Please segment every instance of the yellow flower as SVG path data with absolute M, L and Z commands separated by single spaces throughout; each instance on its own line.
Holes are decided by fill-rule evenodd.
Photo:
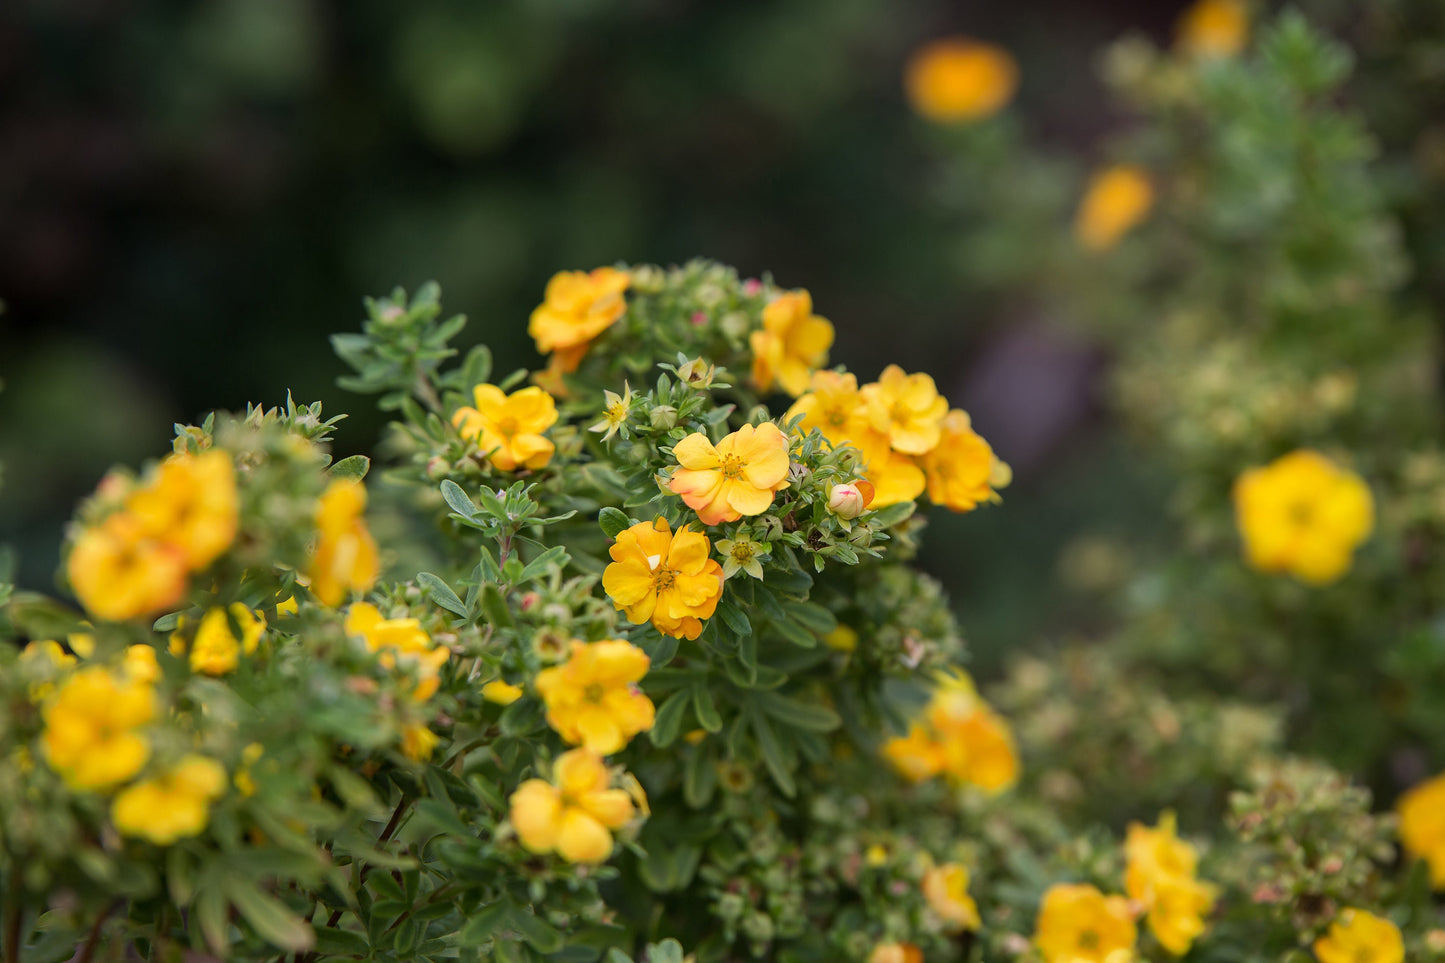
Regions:
M 564 271 L 553 276 L 546 287 L 544 302 L 531 313 L 528 330 L 541 354 L 555 353 L 553 362 L 560 373 L 575 371 L 592 340 L 620 319 L 627 309 L 624 294 L 630 283 L 630 274 L 610 267 L 600 267 L 590 272 Z
M 926 489 L 926 476 L 913 457 L 895 451 L 890 445 L 886 435 L 865 427 L 846 441 L 861 452 L 865 479 L 874 486 L 874 497 L 869 507 L 876 509 L 901 502 L 916 500 Z
M 702 631 L 702 620 L 712 617 L 722 593 L 724 578 L 721 565 L 710 557 L 711 545 L 706 536 L 683 527 L 674 535 L 665 519 L 658 517 L 653 524 L 639 523 L 621 532 L 609 553 L 613 561 L 603 572 L 603 587 L 614 603 L 635 624 L 650 621 L 663 634 L 695 640 Z
M 863 401 L 854 375 L 825 370 L 813 372 L 806 393 L 798 397 L 784 417 L 785 423 L 801 415 L 798 429 L 805 434 L 813 428 L 818 428 L 822 434 L 837 446 L 863 428 L 859 421 L 863 413 Z
M 909 943 L 884 942 L 876 945 L 870 955 L 868 963 L 923 963 L 924 958 L 921 949 L 916 945 Z
M 425 725 L 414 723 L 404 727 L 402 733 L 401 748 L 404 755 L 415 761 L 425 761 L 430 759 L 439 740 L 438 735 Z
M 311 593 L 325 605 L 335 607 L 351 592 L 364 592 L 374 584 L 379 574 L 379 562 L 377 548 L 363 517 L 367 499 L 364 484 L 354 479 L 339 479 L 331 482 L 319 499 L 316 517 L 319 535 L 307 576 Z
M 1137 929 L 1130 911 L 1128 900 L 1121 896 L 1105 896 L 1095 886 L 1084 884 L 1055 884 L 1045 892 L 1037 920 L 1034 941 L 1045 963 L 1132 963 L 1136 958 L 1134 949 L 1137 938 Z
M 449 660 L 450 652 L 446 647 L 437 647 L 416 618 L 385 619 L 373 604 L 358 601 L 349 607 L 343 628 L 349 635 L 362 638 L 372 652 L 379 652 L 379 661 L 387 670 L 395 669 L 399 663 L 415 672 L 419 680 L 411 695 L 416 702 L 427 701 L 437 690 L 440 683 L 440 668 Z
M 941 440 L 944 420 L 948 412 L 948 402 L 939 396 L 933 378 L 925 373 L 907 374 L 897 365 L 889 365 L 881 374 L 878 382 L 865 386 L 860 392 L 868 423 L 874 430 L 887 437 L 890 446 L 894 451 L 911 455 L 923 455 L 933 450 Z
M 914 723 L 906 737 L 895 737 L 884 744 L 883 753 L 903 776 L 913 782 L 920 782 L 931 778 L 943 771 L 945 760 L 942 748 L 924 726 Z
M 1109 250 L 1128 232 L 1146 218 L 1154 203 L 1154 188 L 1149 176 L 1142 168 L 1131 165 L 1115 165 L 1096 173 L 1089 182 L 1077 213 L 1075 224 L 1075 234 L 1082 246 L 1091 251 Z
M 868 416 L 868 407 L 853 375 L 829 371 L 813 372 L 808 392 L 798 398 L 785 417 L 785 422 L 801 415 L 798 427 L 803 433 L 817 427 L 835 447 L 848 444 L 860 451 L 867 481 L 874 487 L 874 494 L 867 507 L 877 508 L 917 498 L 926 488 L 925 474 L 912 458 L 893 450 L 887 433 L 874 430 Z
M 181 552 L 188 567 L 193 570 L 204 569 L 232 544 L 237 534 L 239 521 L 239 502 L 232 458 L 227 452 L 213 449 L 198 454 L 178 453 L 163 459 L 150 483 L 130 494 L 126 504 L 127 512 L 134 518 L 144 534 L 173 546 Z
M 1011 731 L 1007 724 L 977 692 L 970 677 L 961 670 L 949 675 L 942 675 L 924 717 L 942 750 L 944 770 L 953 781 L 975 785 L 989 793 L 998 793 L 1012 786 L 1017 780 L 1019 765 Z
M 136 731 L 154 718 L 156 709 L 151 685 L 116 675 L 102 667 L 81 668 L 62 683 L 43 712 L 45 727 L 41 742 L 48 762 L 74 790 L 103 790 L 130 779 L 145 765 L 150 753 L 148 742 Z
M 851 652 L 856 650 L 859 640 L 859 634 L 855 629 L 843 623 L 839 623 L 834 629 L 822 636 L 822 640 L 828 647 L 840 652 Z
M 603 419 L 589 427 L 587 431 L 604 433 L 601 440 L 605 442 L 611 439 L 627 420 L 630 413 L 632 395 L 629 385 L 624 381 L 624 393 L 620 396 L 610 390 L 604 390 L 604 400 Z
M 241 756 L 242 761 L 233 778 L 233 784 L 243 797 L 249 797 L 255 794 L 256 787 L 251 770 L 264 754 L 264 747 L 259 743 L 252 742 L 243 748 Z
M 612 830 L 621 828 L 634 818 L 636 811 L 632 795 L 625 789 L 610 788 L 610 775 L 600 756 L 584 748 L 572 750 L 558 757 L 553 768 L 553 782 L 535 778 L 525 781 L 510 798 L 510 821 L 524 847 L 535 853 L 557 852 L 564 860 L 575 863 L 597 863 L 609 858 L 613 848 Z
M 157 661 L 154 646 L 142 643 L 127 647 L 122 664 L 122 668 L 129 679 L 147 684 L 154 684 L 160 680 L 162 673 Z
M 179 549 L 146 535 L 134 518 L 123 512 L 112 515 L 99 525 L 83 530 L 78 536 L 67 560 L 67 575 L 71 586 L 82 605 L 95 618 L 121 620 L 151 615 L 177 605 L 185 594 L 187 570 L 185 557 Z
M 703 524 L 713 525 L 763 513 L 771 506 L 775 493 L 788 487 L 789 455 L 787 437 L 770 421 L 757 426 L 746 425 L 725 437 L 715 447 L 702 432 L 694 432 L 677 443 L 673 453 L 680 466 L 672 473 L 668 488 L 695 510 Z
M 27 644 L 21 653 L 19 659 L 22 664 L 45 663 L 43 671 L 47 676 L 58 677 L 76 664 L 77 658 L 63 649 L 59 643 L 54 640 L 34 640 Z M 31 684 L 28 689 L 29 698 L 34 703 L 41 703 L 54 689 L 54 682 L 42 681 Z
M 1358 908 L 1344 908 L 1325 935 L 1314 943 L 1313 950 L 1320 963 L 1403 963 L 1405 958 L 1402 934 L 1398 927 L 1391 921 Z
M 764 579 L 764 572 L 759 557 L 769 552 L 769 544 L 757 542 L 747 535 L 739 534 L 737 538 L 719 540 L 715 546 L 723 559 L 723 578 L 731 578 L 740 570 L 746 572 L 750 577 L 760 580 Z
M 1205 928 L 1204 918 L 1213 910 L 1216 888 L 1195 878 L 1198 856 L 1193 845 L 1178 838 L 1174 813 L 1166 811 L 1160 817 L 1158 827 L 1151 829 L 1137 823 L 1130 824 L 1124 846 L 1126 861 L 1125 886 L 1127 895 L 1148 910 L 1147 924 L 1165 950 L 1175 955 L 1183 955 Z
M 1177 42 L 1180 49 L 1191 55 L 1206 57 L 1230 57 L 1242 50 L 1248 39 L 1250 26 L 1248 8 L 1242 0 L 1198 0 L 1181 15 L 1176 28 Z
M 523 688 L 510 684 L 498 678 L 488 682 L 482 686 L 481 693 L 484 700 L 502 706 L 510 705 L 523 695 Z
M 940 443 L 922 459 L 922 466 L 927 478 L 929 499 L 956 512 L 970 511 L 983 502 L 999 500 L 995 489 L 1005 487 L 1012 478 L 1008 465 L 996 457 L 987 441 L 973 431 L 968 413 L 954 408 L 944 417 Z
M 1336 580 L 1349 570 L 1354 549 L 1370 535 L 1375 520 L 1371 492 L 1360 477 L 1338 466 L 1315 451 L 1300 450 L 1281 457 L 1269 465 L 1244 471 L 1233 488 L 1236 516 L 1248 562 L 1261 572 L 1288 572 L 1311 584 L 1324 584 Z
M 534 685 L 547 705 L 547 722 L 565 741 L 603 755 L 619 752 L 635 734 L 651 729 L 654 721 L 654 704 L 636 685 L 647 672 L 651 660 L 641 649 L 624 640 L 607 640 L 591 643 L 574 640 L 571 645 L 571 656 L 564 664 L 544 669 L 537 674 Z
M 1147 915 L 1147 926 L 1165 950 L 1176 956 L 1181 956 L 1188 952 L 1193 943 L 1206 929 L 1205 918 L 1212 912 L 1216 899 L 1216 888 L 1210 884 L 1191 877 L 1162 877 L 1155 882 Z
M 1018 71 L 1014 59 L 1003 49 L 962 37 L 950 37 L 934 41 L 917 50 L 908 62 L 905 73 L 905 86 L 909 102 L 917 113 L 930 120 L 943 123 L 975 121 L 995 114 L 1010 101 L 1017 87 Z
M 796 397 L 807 389 L 812 370 L 824 364 L 834 339 L 834 329 L 829 321 L 813 314 L 811 297 L 807 291 L 802 289 L 781 294 L 766 306 L 762 313 L 763 328 L 750 334 L 750 343 L 753 353 L 752 380 L 760 392 L 772 391 L 775 383 Z
M 553 442 L 542 434 L 559 419 L 553 397 L 537 386 L 526 387 L 508 395 L 495 385 L 483 384 L 474 388 L 475 407 L 462 407 L 455 412 L 452 419 L 462 437 L 475 442 L 483 453 L 487 453 L 493 466 L 502 471 L 514 471 L 519 468 L 538 469 L 548 464 L 555 450 Z
M 218 607 L 209 609 L 201 619 L 189 648 L 189 664 L 192 671 L 214 676 L 226 675 L 238 667 L 240 653 L 253 654 L 266 627 L 265 619 L 238 601 L 229 607 L 230 618 L 226 610 Z M 171 650 L 175 655 L 185 651 L 184 639 L 179 628 L 171 637 Z M 232 619 L 240 630 L 239 638 L 232 629 Z
M 210 803 L 223 794 L 226 782 L 226 771 L 217 761 L 191 753 L 182 758 L 176 765 L 157 777 L 136 783 L 118 794 L 112 805 L 112 821 L 122 835 L 146 839 L 158 845 L 169 845 L 181 838 L 197 836 L 208 824 Z
M 1445 774 L 1441 774 L 1411 789 L 1400 798 L 1398 805 L 1400 839 L 1406 852 L 1413 857 L 1425 860 L 1429 868 L 1432 887 L 1437 890 L 1445 890 Z
M 956 863 L 947 863 L 929 869 L 922 879 L 922 892 L 929 906 L 944 922 L 948 930 L 977 930 L 980 926 L 980 919 L 976 903 L 968 892 L 970 877 L 966 868 Z

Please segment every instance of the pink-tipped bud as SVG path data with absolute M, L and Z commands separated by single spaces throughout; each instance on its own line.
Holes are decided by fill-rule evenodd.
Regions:
M 829 510 L 844 519 L 856 518 L 864 512 L 873 499 L 873 486 L 865 480 L 835 485 L 831 490 L 828 505 Z

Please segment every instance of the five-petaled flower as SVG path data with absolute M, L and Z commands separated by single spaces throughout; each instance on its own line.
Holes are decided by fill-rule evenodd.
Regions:
M 450 650 L 435 644 L 416 618 L 386 619 L 372 603 L 357 602 L 348 609 L 344 627 L 348 634 L 363 639 L 371 651 L 379 653 L 379 662 L 387 669 L 394 669 L 399 665 L 414 672 L 418 680 L 410 695 L 418 703 L 429 699 L 440 686 L 440 668 L 449 660 Z
M 1075 218 L 1075 236 L 1086 250 L 1100 252 L 1111 249 L 1131 230 L 1146 218 L 1155 203 L 1153 181 L 1145 170 L 1133 165 L 1121 164 L 1109 167 L 1093 175 L 1087 185 Z
M 1267 466 L 1246 470 L 1234 485 L 1234 502 L 1247 560 L 1255 569 L 1265 572 L 1289 572 L 1302 580 L 1317 585 L 1332 582 L 1348 572 L 1355 548 L 1371 534 L 1374 522 L 1373 498 L 1363 479 L 1312 450 L 1300 450 L 1283 456 Z
M 216 607 L 209 610 L 203 615 L 189 644 L 189 664 L 192 671 L 215 676 L 227 674 L 237 669 L 240 654 L 250 655 L 255 652 L 266 627 L 265 619 L 238 601 L 226 609 Z M 184 632 L 186 619 L 182 618 L 175 632 L 170 637 L 170 652 L 175 655 L 185 654 L 187 647 Z M 232 627 L 233 620 L 239 635 Z
M 941 919 L 948 930 L 977 930 L 980 926 L 980 918 L 975 900 L 968 892 L 970 880 L 968 870 L 959 863 L 946 863 L 926 870 L 922 882 L 922 891 L 931 910 Z
M 620 396 L 610 390 L 604 390 L 604 398 L 603 419 L 588 427 L 588 431 L 603 433 L 602 441 L 605 442 L 611 439 L 626 422 L 630 413 L 632 398 L 632 393 L 628 384 L 624 381 L 624 393 Z
M 553 397 L 540 387 L 530 386 L 508 395 L 495 385 L 481 384 L 473 389 L 475 407 L 460 407 L 453 415 L 452 420 L 462 437 L 475 442 L 496 468 L 502 471 L 542 468 L 549 462 L 555 450 L 554 443 L 542 434 L 559 419 Z
M 757 426 L 746 425 L 725 437 L 714 446 L 702 432 L 694 433 L 679 441 L 672 451 L 680 467 L 675 469 L 668 484 L 671 491 L 679 495 L 706 526 L 764 513 L 771 506 L 775 493 L 788 487 L 789 455 L 787 437 L 770 421 Z
M 224 451 L 213 449 L 196 454 L 180 453 L 169 456 L 160 463 L 151 482 L 131 494 L 126 505 L 127 512 L 136 519 L 145 534 L 176 547 L 191 570 L 203 570 L 233 543 L 238 530 L 239 504 L 232 456 Z
M 927 44 L 912 55 L 907 65 L 904 78 L 908 100 L 915 111 L 927 119 L 941 123 L 965 123 L 980 120 L 997 112 L 1008 103 L 1017 87 L 1018 69 L 1013 57 L 1003 49 L 964 37 L 946 37 Z
M 790 394 L 796 396 L 807 390 L 812 371 L 826 363 L 828 351 L 834 340 L 834 328 L 828 320 L 813 314 L 811 297 L 805 289 L 782 293 L 765 307 L 762 314 L 763 328 L 750 334 L 750 343 L 753 353 L 752 379 L 759 391 L 768 392 L 777 384 Z
M 636 625 L 650 620 L 659 633 L 695 640 L 702 631 L 702 621 L 713 615 L 722 593 L 724 577 L 721 565 L 710 557 L 711 546 L 707 536 L 684 527 L 673 533 L 665 518 L 658 517 L 653 524 L 639 523 L 620 532 L 609 553 L 613 561 L 603 572 L 603 587 L 614 603 Z
M 1400 930 L 1392 921 L 1358 908 L 1345 908 L 1331 925 L 1327 933 L 1313 944 L 1313 950 L 1320 963 L 1403 963 L 1405 958 L 1403 938 Z
M 865 418 L 872 428 L 886 437 L 894 451 L 911 455 L 922 455 L 934 449 L 941 439 L 944 419 L 948 411 L 948 402 L 939 395 L 932 377 L 925 373 L 906 374 L 898 365 L 888 365 L 877 382 L 864 387 L 861 392 Z
M 944 417 L 939 444 L 922 458 L 922 465 L 927 481 L 929 498 L 933 502 L 959 512 L 970 511 L 982 503 L 999 500 L 996 490 L 1007 486 L 1013 477 L 1009 466 L 995 455 L 989 443 L 972 429 L 969 414 L 955 408 Z
M 1176 956 L 1185 954 L 1205 928 L 1204 920 L 1212 910 L 1216 896 L 1215 887 L 1196 878 L 1198 855 L 1192 844 L 1178 838 L 1174 813 L 1164 812 L 1156 828 L 1150 828 L 1136 822 L 1129 825 L 1124 848 L 1126 861 L 1125 886 L 1127 895 L 1145 909 L 1150 930 L 1168 952 Z
M 558 372 L 574 372 L 594 338 L 618 321 L 626 311 L 625 292 L 631 283 L 628 272 L 609 267 L 600 267 L 590 272 L 564 271 L 553 275 L 546 288 L 543 303 L 531 313 L 528 330 L 541 354 L 553 353 L 552 362 Z
M 651 729 L 654 719 L 654 704 L 636 687 L 650 666 L 650 659 L 641 649 L 624 640 L 606 640 L 590 643 L 574 640 L 571 645 L 571 656 L 564 664 L 545 669 L 537 674 L 534 684 L 547 706 L 547 721 L 566 742 L 606 755 L 620 751 L 634 735 Z
M 85 529 L 78 535 L 67 560 L 67 576 L 75 595 L 93 617 L 118 620 L 153 614 L 177 605 L 185 593 L 187 582 L 187 568 L 184 555 L 180 549 L 148 535 L 136 519 L 127 513 L 119 511 L 98 525 Z
M 1137 929 L 1127 898 L 1117 895 L 1106 896 L 1095 887 L 1087 884 L 1055 884 L 1045 892 L 1036 923 L 1034 942 L 1045 963 L 1130 963 L 1134 960 Z
M 740 570 L 745 571 L 750 577 L 760 580 L 765 578 L 760 559 L 770 552 L 771 546 L 768 542 L 759 543 L 746 534 L 739 533 L 734 539 L 719 540 L 715 545 L 723 560 L 723 573 L 725 578 L 730 578 Z
M 130 779 L 144 766 L 150 754 L 149 742 L 137 731 L 152 721 L 156 713 L 156 700 L 150 684 L 97 666 L 80 669 L 61 683 L 43 711 L 45 727 L 41 742 L 48 762 L 74 790 L 103 790 Z
M 224 793 L 227 780 L 224 768 L 214 759 L 195 754 L 189 754 L 157 776 L 133 784 L 117 795 L 112 805 L 112 820 L 121 835 L 146 839 L 158 845 L 170 845 L 180 838 L 193 837 L 201 833 L 208 823 L 211 803 Z
M 510 821 L 523 846 L 536 853 L 556 852 L 565 860 L 575 863 L 599 863 L 608 858 L 613 850 L 612 830 L 621 829 L 638 814 L 633 795 L 623 788 L 611 788 L 611 775 L 600 756 L 584 747 L 561 754 L 553 764 L 553 781 L 534 778 L 526 781 L 510 796 Z

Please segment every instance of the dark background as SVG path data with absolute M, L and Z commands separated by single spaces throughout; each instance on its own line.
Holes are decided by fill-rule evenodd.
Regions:
M 326 335 L 358 326 L 361 296 L 438 279 L 448 308 L 472 318 L 462 342 L 489 341 L 503 369 L 536 363 L 525 322 L 553 271 L 621 261 L 672 263 L 703 254 L 808 290 L 839 331 L 833 358 L 871 379 L 887 360 L 930 372 L 1018 472 L 1003 507 L 935 521 L 925 562 L 946 581 L 986 663 L 1035 632 L 1088 618 L 1087 591 L 1061 589 L 1057 559 L 1087 557 L 1086 532 L 1152 530 L 1163 516 L 1162 493 L 1099 412 L 1097 381 L 1106 359 L 1027 296 L 972 290 L 956 238 L 988 226 L 961 222 L 938 202 L 930 129 L 906 108 L 900 74 L 910 52 L 927 39 L 961 32 L 1008 47 L 1021 63 L 1021 89 L 1009 113 L 1041 147 L 1087 159 L 1115 125 L 1093 67 L 1102 45 L 1132 29 L 1166 42 L 1182 3 L 1048 2 L 549 0 L 407 4 L 377 0 L 209 0 L 195 3 L 21 0 L 0 13 L 0 398 L 0 541 L 18 549 L 22 586 L 53 589 L 59 542 L 72 506 L 114 461 L 137 465 L 166 451 L 172 421 L 192 421 L 209 409 L 321 399 L 329 410 L 354 412 L 338 436 L 341 454 L 370 449 L 381 425 L 368 400 L 340 392 Z

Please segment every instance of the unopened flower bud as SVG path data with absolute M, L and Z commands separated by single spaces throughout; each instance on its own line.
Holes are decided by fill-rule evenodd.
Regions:
M 394 325 L 405 317 L 405 313 L 401 307 L 393 304 L 388 306 L 380 312 L 379 320 L 382 324 L 389 325 Z
M 447 460 L 440 456 L 434 456 L 428 460 L 426 467 L 426 474 L 428 478 L 434 481 L 438 481 L 446 477 L 450 471 L 450 466 Z
M 827 508 L 845 520 L 855 518 L 865 512 L 872 501 L 874 494 L 874 487 L 866 480 L 835 485 L 831 490 Z
M 669 405 L 662 405 L 652 409 L 649 414 L 650 425 L 657 430 L 669 430 L 677 425 L 678 410 L 674 407 Z

